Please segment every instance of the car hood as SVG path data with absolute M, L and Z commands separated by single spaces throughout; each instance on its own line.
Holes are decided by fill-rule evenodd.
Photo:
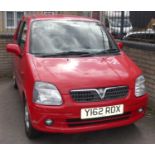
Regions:
M 48 82 L 53 84 L 63 93 L 68 93 L 70 89 L 71 91 L 72 89 L 93 88 L 106 87 L 117 86 L 126 85 L 130 86 L 130 87 L 134 85 L 134 81 L 137 75 L 141 72 L 135 64 L 134 64 L 122 51 L 120 55 L 113 56 L 109 56 L 87 57 L 82 57 L 74 58 L 76 57 L 66 58 L 41 58 L 33 56 L 32 55 L 33 62 L 38 73 L 39 79 L 41 81 L 43 81 Z

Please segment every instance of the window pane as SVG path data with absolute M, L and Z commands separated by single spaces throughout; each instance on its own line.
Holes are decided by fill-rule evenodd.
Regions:
M 17 24 L 18 24 L 22 17 L 23 15 L 24 17 L 24 12 L 17 12 Z
M 6 23 L 7 27 L 14 27 L 14 22 L 15 24 L 14 17 L 14 12 L 8 11 L 10 12 L 6 12 Z

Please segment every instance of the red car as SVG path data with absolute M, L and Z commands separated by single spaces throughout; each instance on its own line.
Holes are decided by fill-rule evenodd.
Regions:
M 19 24 L 16 32 L 14 36 L 14 42 L 6 47 L 8 52 L 13 53 L 14 76 L 14 87 L 18 89 L 24 102 L 25 115 L 25 125 L 26 133 L 29 138 L 33 138 L 37 135 L 38 131 L 54 133 L 77 133 L 84 132 L 107 129 L 131 124 L 143 117 L 145 113 L 148 99 L 148 96 L 145 90 L 145 80 L 141 70 L 134 64 L 122 50 L 122 44 L 120 43 L 116 44 L 101 22 L 88 18 L 72 16 L 41 16 L 23 17 Z

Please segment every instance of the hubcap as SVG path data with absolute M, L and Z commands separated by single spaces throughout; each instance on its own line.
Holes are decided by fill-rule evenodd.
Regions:
M 27 106 L 25 104 L 25 124 L 27 129 L 29 129 L 30 125 L 29 118 L 29 114 Z

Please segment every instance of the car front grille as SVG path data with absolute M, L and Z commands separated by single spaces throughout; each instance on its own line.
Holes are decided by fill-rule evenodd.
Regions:
M 128 86 L 120 86 L 116 87 L 103 88 L 102 90 L 102 88 L 96 89 L 89 89 L 73 90 L 71 91 L 71 95 L 74 101 L 79 102 L 95 102 L 104 100 L 108 100 L 120 98 L 126 97 L 128 94 L 129 90 Z
M 76 127 L 85 126 L 98 124 L 111 123 L 113 122 L 126 120 L 130 118 L 131 114 L 131 112 L 126 112 L 126 113 L 119 115 L 114 116 L 110 116 L 102 118 L 98 118 L 85 120 L 77 119 L 67 119 L 67 123 L 69 127 Z

